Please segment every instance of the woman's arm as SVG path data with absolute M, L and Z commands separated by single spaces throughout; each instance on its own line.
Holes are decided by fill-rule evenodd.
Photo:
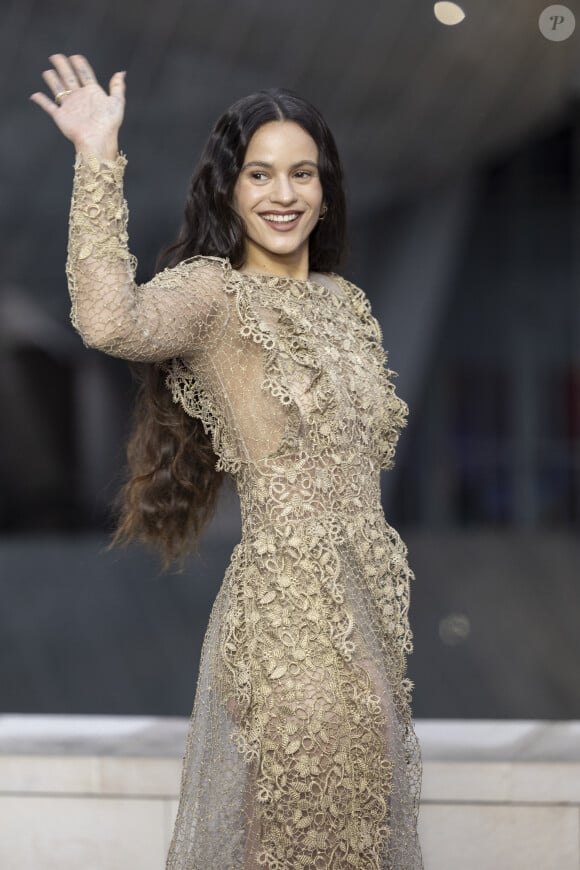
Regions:
M 150 282 L 140 287 L 135 284 L 135 259 L 129 254 L 127 230 L 128 209 L 123 196 L 123 175 L 126 161 L 117 149 L 118 131 L 123 120 L 125 100 L 124 74 L 116 73 L 111 80 L 108 95 L 99 85 L 88 62 L 81 56 L 52 55 L 54 69 L 43 72 L 43 78 L 55 95 L 62 94 L 60 106 L 40 92 L 30 97 L 51 116 L 63 134 L 73 142 L 77 151 L 71 210 L 67 272 L 72 304 L 71 319 L 86 344 L 126 359 L 152 361 L 193 354 L 200 344 L 224 324 L 227 315 L 223 292 L 224 261 L 196 258 L 159 274 Z
M 77 154 L 70 216 L 68 256 L 66 269 L 72 305 L 71 320 L 87 345 L 129 360 L 152 361 L 191 355 L 221 332 L 227 316 L 226 301 L 223 293 L 225 260 L 198 257 L 162 271 L 149 283 L 138 286 L 135 282 L 136 259 L 129 253 L 127 232 L 128 210 L 123 194 L 123 177 L 126 161 L 123 155 L 106 161 L 89 154 Z

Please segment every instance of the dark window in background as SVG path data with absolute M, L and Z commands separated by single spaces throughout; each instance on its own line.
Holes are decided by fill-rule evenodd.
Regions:
M 2 410 L 0 429 L 0 530 L 8 532 L 32 531 L 36 532 L 70 530 L 82 525 L 76 488 L 77 454 L 74 421 L 74 370 L 72 365 L 38 349 L 22 347 L 2 354 L 0 366 L 0 403 Z
M 17 347 L 0 354 L 0 533 L 66 533 L 109 529 L 111 525 L 111 505 L 120 480 L 125 458 L 125 447 L 134 394 L 134 387 L 129 367 L 125 362 L 82 349 L 72 359 L 32 347 Z

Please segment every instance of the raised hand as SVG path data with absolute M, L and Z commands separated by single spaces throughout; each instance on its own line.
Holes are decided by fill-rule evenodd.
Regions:
M 72 141 L 77 151 L 94 154 L 105 159 L 115 159 L 118 147 L 118 131 L 123 121 L 125 102 L 125 74 L 121 72 L 115 73 L 110 81 L 108 94 L 99 84 L 89 62 L 81 55 L 68 56 L 56 54 L 49 57 L 54 68 L 43 72 L 42 77 L 56 98 L 52 101 L 42 92 L 33 93 L 29 98 L 50 115 L 65 137 Z

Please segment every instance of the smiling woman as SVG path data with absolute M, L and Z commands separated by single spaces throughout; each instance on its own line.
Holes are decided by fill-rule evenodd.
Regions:
M 417 828 L 421 764 L 411 713 L 406 658 L 412 647 L 408 621 L 410 570 L 404 543 L 382 514 L 379 472 L 390 467 L 408 408 L 395 393 L 378 325 L 364 292 L 336 273 L 344 247 L 345 212 L 341 165 L 332 135 L 316 109 L 292 93 L 275 88 L 239 100 L 216 123 L 191 183 L 181 234 L 163 255 L 166 267 L 144 286 L 135 285 L 135 261 L 128 249 L 126 204 L 123 195 L 124 156 L 117 152 L 117 135 L 124 111 L 124 78 L 115 74 L 107 95 L 84 58 L 55 55 L 44 78 L 56 99 L 33 95 L 77 148 L 67 267 L 73 322 L 87 343 L 110 354 L 148 364 L 129 452 L 130 475 L 122 494 L 121 520 L 114 541 L 137 539 L 158 545 L 167 563 L 191 549 L 212 512 L 222 475 L 232 474 L 240 496 L 243 530 L 213 607 L 203 646 L 196 694 L 184 758 L 179 806 L 166 866 L 175 870 L 300 870 L 305 867 L 357 870 L 417 870 L 422 867 Z

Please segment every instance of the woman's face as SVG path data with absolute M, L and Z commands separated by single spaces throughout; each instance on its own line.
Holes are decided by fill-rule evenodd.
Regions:
M 273 121 L 265 124 L 257 130 L 249 142 L 241 171 L 234 189 L 233 206 L 244 221 L 246 229 L 246 252 L 243 271 L 261 271 L 306 278 L 308 274 L 308 239 L 319 218 L 323 197 L 318 168 L 318 148 L 311 136 L 298 124 L 292 121 Z

